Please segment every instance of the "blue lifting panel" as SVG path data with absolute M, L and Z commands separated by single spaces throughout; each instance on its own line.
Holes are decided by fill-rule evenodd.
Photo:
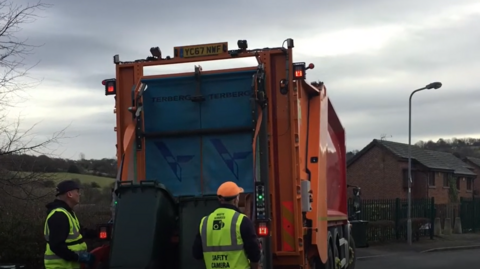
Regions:
M 253 178 L 252 138 L 253 133 L 244 132 L 240 133 L 211 135 L 196 135 L 162 138 L 146 138 L 146 179 L 159 181 L 175 196 L 190 196 L 215 195 L 219 185 L 226 181 L 234 181 L 247 192 L 253 192 L 254 187 Z M 144 93 L 144 127 L 146 133 L 161 132 L 190 131 L 202 129 L 253 128 L 251 99 L 253 90 L 251 87 L 254 70 L 201 75 L 200 86 L 201 93 L 206 99 L 202 102 L 191 102 L 191 96 L 195 95 L 197 88 L 197 82 L 194 76 L 174 77 L 142 80 L 148 87 Z

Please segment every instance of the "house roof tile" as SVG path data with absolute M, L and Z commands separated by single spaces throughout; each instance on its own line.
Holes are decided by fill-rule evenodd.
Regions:
M 470 157 L 466 157 L 467 161 L 468 160 L 475 165 L 479 167 L 480 167 L 480 158 Z

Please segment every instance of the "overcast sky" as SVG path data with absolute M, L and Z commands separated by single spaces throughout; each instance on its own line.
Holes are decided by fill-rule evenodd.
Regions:
M 419 0 L 387 1 L 383 0 L 307 1 L 261 1 L 243 0 L 239 2 L 197 1 L 119 0 L 85 1 L 44 0 L 54 6 L 38 14 L 42 16 L 33 24 L 26 24 L 20 35 L 28 37 L 30 43 L 43 44 L 27 61 L 34 63 L 40 61 L 31 74 L 44 80 L 41 85 L 28 91 L 30 100 L 11 112 L 10 116 L 22 115 L 24 128 L 36 123 L 35 134 L 45 135 L 69 126 L 66 135 L 73 138 L 66 139 L 56 153 L 66 158 L 78 159 L 81 152 L 88 158 L 114 157 L 116 138 L 114 130 L 115 120 L 113 96 L 105 97 L 101 79 L 114 77 L 113 55 L 118 53 L 123 61 L 148 57 L 150 47 L 159 45 L 164 54 L 171 55 L 174 46 L 226 41 L 235 47 L 237 39 L 247 39 L 250 48 L 271 47 L 280 46 L 285 38 L 295 39 L 294 61 L 312 62 L 317 67 L 307 73 L 307 79 L 324 81 L 335 108 L 346 130 L 348 150 L 361 149 L 373 139 L 386 135 L 388 140 L 407 143 L 408 127 L 408 98 L 411 91 L 434 81 L 442 81 L 442 89 L 422 92 L 414 95 L 412 129 L 414 143 L 422 139 L 480 137 L 479 113 L 480 109 L 480 89 L 474 77 L 480 78 L 480 3 L 476 0 Z M 228 65 L 217 63 L 202 63 L 203 69 L 250 65 L 253 61 L 238 61 Z M 192 64 L 172 69 L 163 72 L 193 71 Z M 145 74 L 154 74 L 156 70 L 146 69 Z M 27 0 L 14 0 L 26 4 Z

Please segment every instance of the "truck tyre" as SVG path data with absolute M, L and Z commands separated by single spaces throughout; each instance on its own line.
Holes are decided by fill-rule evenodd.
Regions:
M 317 256 L 312 259 L 311 259 L 309 264 L 309 268 L 314 269 L 325 269 L 326 265 L 322 263 L 321 258 Z
M 348 269 L 354 269 L 355 267 L 356 262 L 357 258 L 356 251 L 355 242 L 352 236 L 350 234 L 349 239 L 349 254 Z
M 313 269 L 335 269 L 335 260 L 333 250 L 331 244 L 328 244 L 328 253 L 327 260 L 326 264 L 323 264 L 320 257 L 317 256 L 312 259 L 310 263 L 310 267 Z
M 328 258 L 327 263 L 325 267 L 327 269 L 335 269 L 335 259 L 334 252 L 332 246 L 332 244 L 328 244 Z
M 334 264 L 334 268 L 337 269 L 341 269 L 341 263 L 340 252 L 338 248 L 337 244 L 334 244 L 333 251 L 333 255 L 334 259 L 333 260 Z

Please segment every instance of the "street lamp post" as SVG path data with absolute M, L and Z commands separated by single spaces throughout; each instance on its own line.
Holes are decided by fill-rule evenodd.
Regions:
M 423 90 L 438 89 L 442 87 L 442 83 L 438 82 L 434 82 L 429 84 L 422 88 L 415 90 L 410 94 L 409 101 L 409 122 L 408 145 L 408 178 L 409 176 L 408 185 L 408 198 L 407 196 L 408 201 L 407 224 L 407 234 L 408 244 L 411 245 L 412 243 L 412 231 L 411 208 L 411 187 L 412 183 L 411 164 L 411 106 L 412 98 L 415 93 Z

